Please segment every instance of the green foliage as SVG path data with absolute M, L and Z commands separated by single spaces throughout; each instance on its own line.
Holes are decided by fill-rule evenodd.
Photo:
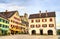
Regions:
M 58 30 L 57 31 L 57 35 L 60 35 L 60 29 Z

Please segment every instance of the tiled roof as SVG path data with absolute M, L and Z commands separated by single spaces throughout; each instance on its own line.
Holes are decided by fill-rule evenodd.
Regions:
M 0 17 L 7 19 L 6 17 L 1 14 L 0 13 Z
M 48 12 L 46 13 L 44 13 L 32 14 L 29 16 L 29 19 L 38 18 L 43 18 L 52 17 L 56 17 L 56 16 L 55 12 Z M 47 14 L 47 16 L 45 15 Z M 40 16 L 40 14 L 41 14 L 41 15 Z
M 1 17 L 0 15 L 0 17 L 7 18 L 5 19 L 9 18 L 14 14 L 16 14 L 14 13 L 18 11 L 9 11 L 7 12 L 0 12 Z

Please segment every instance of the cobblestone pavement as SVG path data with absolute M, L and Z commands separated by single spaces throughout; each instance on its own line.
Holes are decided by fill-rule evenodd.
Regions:
M 60 39 L 60 37 L 58 36 L 49 36 L 41 35 L 43 36 L 39 35 L 12 35 L 8 36 L 0 36 L 0 39 Z

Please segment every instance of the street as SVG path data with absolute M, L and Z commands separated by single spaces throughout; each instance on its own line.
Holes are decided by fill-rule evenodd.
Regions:
M 53 36 L 41 35 L 24 35 L 20 34 L 22 35 L 16 35 L 4 36 L 0 36 L 0 39 L 60 39 L 60 37 L 58 36 Z

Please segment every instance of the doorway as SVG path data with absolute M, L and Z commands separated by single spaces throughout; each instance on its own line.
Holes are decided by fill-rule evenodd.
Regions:
M 32 30 L 32 35 L 35 35 L 36 33 L 36 31 L 34 30 Z
M 48 35 L 53 35 L 53 31 L 52 30 L 48 30 Z
M 41 28 L 40 33 L 40 35 L 43 35 L 43 30 Z

